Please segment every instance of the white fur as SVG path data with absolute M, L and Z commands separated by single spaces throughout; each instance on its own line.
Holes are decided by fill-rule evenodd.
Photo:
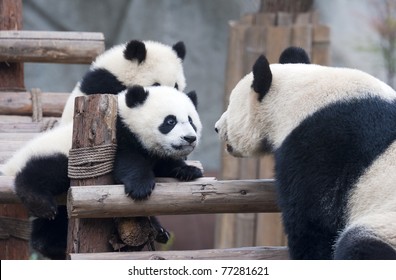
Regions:
M 175 52 L 172 47 L 158 42 L 150 41 L 143 41 L 147 49 L 146 59 L 140 64 L 135 60 L 132 61 L 125 59 L 123 54 L 126 44 L 118 45 L 106 51 L 97 57 L 90 67 L 91 70 L 102 68 L 106 69 L 114 75 L 126 86 L 129 87 L 133 85 L 150 86 L 156 83 L 160 83 L 161 85 L 174 87 L 176 82 L 180 91 L 185 90 L 186 84 L 182 62 Z M 80 91 L 80 84 L 78 83 L 73 90 L 65 106 L 60 124 L 64 124 L 68 122 L 72 121 L 74 109 L 74 99 L 85 94 Z
M 375 160 L 371 166 L 365 171 L 364 175 L 360 177 L 350 196 L 347 209 L 350 209 L 348 215 L 348 225 L 352 226 L 356 226 L 362 225 L 373 230 L 387 240 L 396 248 L 396 158 L 396 140 L 379 158 Z
M 37 137 L 31 140 L 27 143 L 10 158 L 2 167 L 1 171 L 3 175 L 10 176 L 15 176 L 26 164 L 29 159 L 35 156 L 41 156 L 50 155 L 56 153 L 61 153 L 68 156 L 72 143 L 72 129 L 73 123 L 68 124 L 63 126 L 58 126 L 51 130 L 47 132 L 41 134 Z
M 201 135 L 202 126 L 197 112 L 195 107 L 187 95 L 171 87 L 147 87 L 149 94 L 144 104 L 130 110 L 126 105 L 124 101 L 126 91 L 120 93 L 119 104 L 119 113 L 123 120 L 135 135 L 139 136 L 140 141 L 148 151 L 161 156 L 169 156 L 178 158 L 183 157 L 191 153 L 193 148 L 199 143 L 199 139 Z M 168 115 L 172 115 L 176 116 L 178 123 L 168 134 L 163 134 L 158 130 L 163 121 Z M 172 146 L 186 145 L 186 141 L 182 137 L 185 136 L 197 136 L 196 142 L 191 146 L 179 151 L 175 150 Z M 197 130 L 195 131 L 189 122 L 188 116 L 190 116 Z
M 318 110 L 337 101 L 347 101 L 353 98 L 360 98 L 368 96 L 377 96 L 389 101 L 396 99 L 396 92 L 384 83 L 377 79 L 359 70 L 343 68 L 328 67 L 310 64 L 272 64 L 270 66 L 273 77 L 271 88 L 262 101 L 258 102 L 257 95 L 251 87 L 253 79 L 252 73 L 245 76 L 236 86 L 231 93 L 229 105 L 227 110 L 215 125 L 219 131 L 220 137 L 233 147 L 235 156 L 259 156 L 261 140 L 265 137 L 276 148 L 280 146 L 287 135 L 306 118 Z

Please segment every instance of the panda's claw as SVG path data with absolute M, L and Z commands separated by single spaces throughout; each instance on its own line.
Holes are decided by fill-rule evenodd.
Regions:
M 57 205 L 53 197 L 45 195 L 30 195 L 28 196 L 20 197 L 23 203 L 32 214 L 33 215 L 37 217 L 42 218 L 53 220 L 57 214 Z
M 203 175 L 202 170 L 197 167 L 189 165 L 184 165 L 186 166 L 181 166 L 176 168 L 175 171 L 175 178 L 176 178 L 182 181 L 190 181 L 204 176 Z
M 141 180 L 141 182 L 137 181 L 132 184 L 125 184 L 125 193 L 134 200 L 138 201 L 147 199 L 151 194 L 155 186 L 155 181 L 151 180 L 147 180 L 145 181 Z

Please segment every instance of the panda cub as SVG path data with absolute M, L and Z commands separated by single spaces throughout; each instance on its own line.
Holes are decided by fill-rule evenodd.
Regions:
M 215 125 L 215 129 L 226 143 L 227 151 L 234 156 L 258 156 L 270 152 L 275 154 L 275 170 L 279 204 L 282 211 L 283 221 L 288 239 L 289 252 L 292 259 L 396 259 L 396 92 L 389 86 L 366 73 L 352 69 L 320 66 L 306 63 L 308 55 L 301 55 L 302 49 L 292 47 L 285 50 L 281 57 L 281 64 L 270 64 L 264 56 L 260 56 L 254 64 L 252 71 L 239 82 L 231 93 L 228 108 Z
M 184 158 L 192 152 L 199 143 L 202 127 L 196 108 L 197 104 L 197 97 L 194 91 L 186 94 L 171 87 L 148 87 L 134 86 L 118 94 L 118 113 L 116 129 L 117 147 L 114 165 L 114 178 L 117 183 L 124 184 L 126 194 L 135 200 L 148 199 L 155 185 L 155 177 L 172 177 L 180 180 L 187 181 L 202 177 L 201 169 L 186 164 Z M 31 239 L 32 246 L 38 251 L 51 258 L 65 258 L 67 223 L 66 211 L 64 207 L 57 207 L 55 196 L 65 192 L 69 189 L 70 183 L 68 176 L 68 155 L 71 147 L 73 124 L 69 123 L 45 133 L 30 142 L 5 163 L 2 169 L 4 175 L 15 176 L 15 188 L 17 195 L 33 215 L 40 218 L 34 220 Z
M 134 85 L 149 86 L 156 86 L 161 85 L 174 87 L 182 92 L 186 88 L 186 83 L 182 63 L 186 54 L 185 46 L 183 42 L 178 42 L 172 46 L 153 41 L 145 41 L 133 40 L 127 43 L 115 46 L 98 56 L 91 65 L 89 70 L 78 84 L 76 85 L 66 103 L 60 123 L 64 124 L 72 121 L 73 117 L 75 97 L 84 95 L 95 94 L 117 94 L 125 89 Z

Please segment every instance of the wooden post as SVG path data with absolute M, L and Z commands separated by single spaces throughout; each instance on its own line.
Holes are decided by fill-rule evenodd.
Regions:
M 24 90 L 24 80 L 23 63 L 16 63 L 0 62 L 0 92 L 10 90 Z M 18 30 L 22 28 L 22 0 L 0 0 L 0 30 Z M 5 235 L 0 238 L 0 259 L 29 259 L 29 247 L 28 240 L 25 238 L 16 237 L 15 234 L 9 233 L 9 236 Z M 4 229 L 4 223 L 7 223 L 11 219 L 15 222 L 28 226 L 28 211 L 21 205 L 2 204 L 0 207 L 0 222 L 2 228 Z
M 117 100 L 114 95 L 94 95 L 76 98 L 75 107 L 72 148 L 92 147 L 102 145 L 116 143 L 116 134 Z M 112 218 L 102 219 L 77 219 L 71 218 L 69 221 L 67 256 L 72 253 L 82 253 L 105 252 L 112 251 L 109 241 L 114 227 Z M 77 180 L 71 179 L 71 186 L 105 185 L 113 183 L 113 178 L 111 173 L 96 178 Z

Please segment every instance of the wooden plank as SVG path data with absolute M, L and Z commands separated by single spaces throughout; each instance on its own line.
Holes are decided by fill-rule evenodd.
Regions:
M 291 41 L 291 26 L 277 26 L 275 27 L 268 27 L 265 40 L 272 43 L 266 45 L 266 57 L 270 63 L 278 63 L 281 52 L 287 47 L 290 46 Z
M 310 25 L 293 25 L 292 28 L 291 45 L 303 48 L 308 54 L 311 54 L 312 44 L 312 26 Z
M 241 248 L 219 249 L 196 250 L 182 251 L 164 251 L 132 252 L 101 253 L 83 254 L 71 254 L 70 256 L 71 260 L 214 260 L 218 259 L 225 260 L 285 260 L 289 259 L 287 247 L 243 247 Z
M 38 31 L 0 31 L 0 61 L 13 62 L 33 62 L 56 63 L 78 63 L 89 64 L 100 54 L 104 51 L 104 37 L 102 33 L 74 32 L 60 32 Z
M 57 125 L 59 118 L 45 118 L 40 122 L 32 122 L 31 117 L 15 116 L 6 116 L 2 115 L 0 119 L 0 133 L 39 133 L 48 130 Z
M 22 29 L 22 24 L 23 20 L 22 13 L 22 0 L 0 0 L 0 30 L 15 30 Z M 19 63 L 10 63 L 0 62 L 0 91 L 14 90 L 17 91 L 24 91 L 24 73 L 23 64 Z M 10 236 L 11 238 L 0 240 L 0 259 L 4 260 L 9 259 L 28 259 L 29 255 L 29 245 L 27 241 Z M 28 211 L 21 205 L 14 205 L 4 204 L 0 206 L 0 217 L 9 217 L 9 218 L 28 221 Z
M 316 25 L 313 27 L 312 58 L 312 63 L 323 65 L 330 65 L 330 29 L 328 26 L 322 25 Z
M 134 201 L 125 195 L 123 185 L 101 185 L 91 186 L 88 188 L 75 186 L 71 187 L 68 193 L 68 213 L 70 217 L 90 218 L 99 217 L 121 217 L 167 215 L 192 214 L 225 213 L 279 212 L 276 201 L 276 192 L 273 180 L 250 180 L 218 181 L 214 180 L 201 183 L 199 181 L 193 182 L 157 183 L 155 188 L 150 198 L 144 201 Z
M 31 116 L 33 108 L 31 92 L 24 92 L 2 92 L 0 95 L 0 115 L 27 115 Z M 41 95 L 41 104 L 43 116 L 52 116 L 59 117 L 62 115 L 63 109 L 70 94 L 71 93 L 65 93 L 43 92 Z

